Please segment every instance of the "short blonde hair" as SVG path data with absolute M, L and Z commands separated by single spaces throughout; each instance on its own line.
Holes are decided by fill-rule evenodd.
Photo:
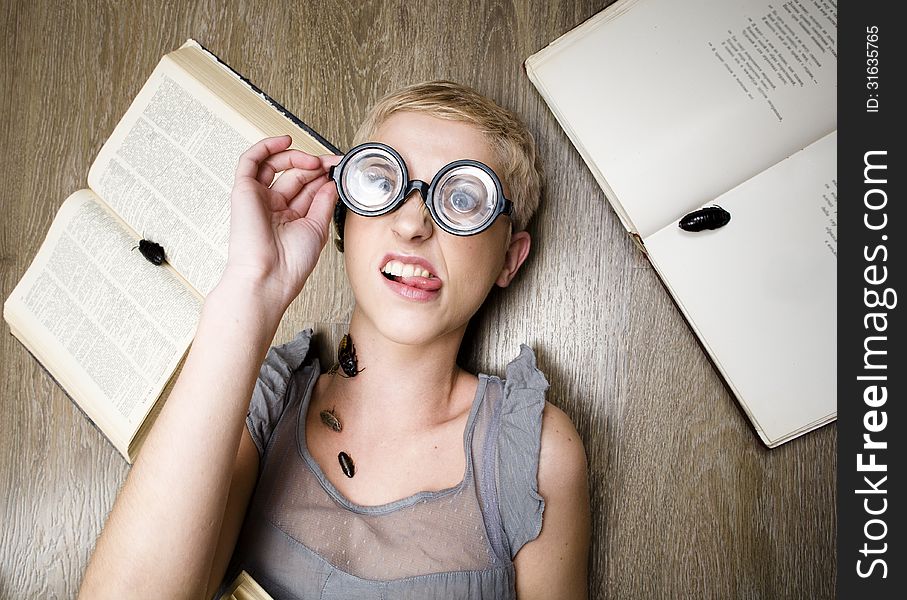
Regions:
M 421 112 L 437 118 L 468 123 L 474 126 L 485 135 L 497 160 L 497 174 L 509 191 L 509 197 L 514 206 L 511 218 L 516 232 L 524 229 L 537 209 L 541 195 L 542 177 L 534 139 L 524 123 L 513 113 L 505 109 L 472 88 L 448 80 L 436 80 L 409 85 L 386 95 L 373 105 L 354 135 L 353 146 L 368 141 L 393 113 L 404 111 Z

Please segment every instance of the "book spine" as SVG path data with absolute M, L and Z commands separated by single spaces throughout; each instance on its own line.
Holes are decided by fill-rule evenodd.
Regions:
M 342 154 L 342 152 L 289 110 L 275 100 L 269 95 L 258 87 L 247 78 L 235 70 L 200 43 L 199 45 L 202 49 L 213 57 L 218 63 L 231 72 L 252 90 L 259 95 L 286 118 L 305 131 L 312 137 L 334 154 Z

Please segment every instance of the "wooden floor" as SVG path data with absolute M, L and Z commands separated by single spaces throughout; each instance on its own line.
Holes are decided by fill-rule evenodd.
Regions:
M 590 465 L 594 522 L 590 598 L 832 598 L 836 573 L 836 430 L 833 424 L 772 450 L 764 449 L 647 261 L 627 236 L 589 172 L 520 67 L 525 58 L 608 5 L 608 0 L 515 1 L 257 2 L 174 1 L 144 2 L 6 0 L 0 9 L 3 37 L 0 47 L 2 224 L 0 228 L 0 290 L 4 300 L 29 264 L 63 198 L 85 185 L 89 164 L 161 56 L 192 36 L 340 147 L 346 148 L 367 106 L 387 90 L 417 80 L 448 77 L 473 86 L 522 116 L 536 135 L 545 165 L 547 191 L 534 226 L 534 254 L 517 283 L 492 301 L 474 334 L 477 351 L 468 358 L 473 368 L 498 374 L 524 341 L 534 348 L 551 383 L 550 400 L 571 415 L 585 442 Z M 73 598 L 94 542 L 128 466 L 3 325 L 0 347 L 0 598 Z M 321 267 L 308 295 L 293 306 L 279 338 L 310 322 L 336 336 L 349 312 L 349 293 L 335 283 L 336 270 Z

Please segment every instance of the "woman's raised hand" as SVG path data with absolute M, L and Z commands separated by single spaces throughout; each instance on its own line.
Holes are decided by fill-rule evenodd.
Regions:
M 337 196 L 336 187 L 327 175 L 329 167 L 339 162 L 340 156 L 313 156 L 289 147 L 292 138 L 285 135 L 261 140 L 240 156 L 231 195 L 231 210 L 229 252 L 224 277 L 241 278 L 269 296 L 269 301 L 282 302 L 285 308 L 298 295 L 305 281 L 314 268 L 329 235 L 329 228 Z

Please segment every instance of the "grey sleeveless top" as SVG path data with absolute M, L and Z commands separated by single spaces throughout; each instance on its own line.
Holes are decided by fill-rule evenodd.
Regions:
M 260 454 L 259 479 L 224 584 L 229 583 L 243 568 L 276 599 L 515 598 L 515 577 L 512 559 L 524 544 L 539 536 L 544 505 L 537 486 L 542 411 L 548 383 L 536 366 L 532 350 L 522 345 L 520 355 L 506 367 L 506 380 L 482 374 L 463 436 L 466 466 L 464 479 L 454 487 L 434 492 L 425 491 L 381 506 L 362 506 L 349 501 L 331 484 L 307 449 L 304 418 L 320 368 L 317 360 L 305 361 L 312 330 L 305 330 L 292 341 L 269 351 L 255 387 L 246 423 Z

